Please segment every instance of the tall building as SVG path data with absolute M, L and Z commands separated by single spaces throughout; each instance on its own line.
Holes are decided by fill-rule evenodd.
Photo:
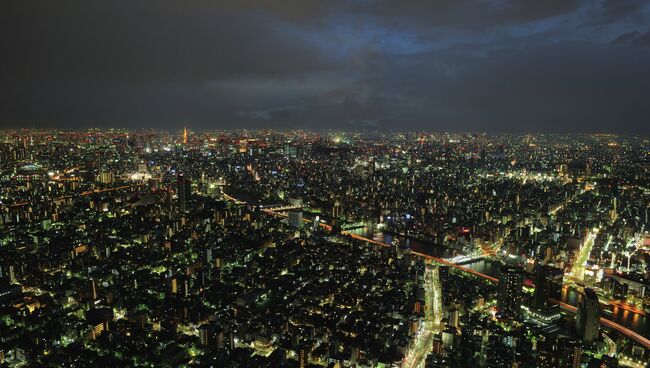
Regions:
M 543 309 L 549 305 L 549 299 L 560 299 L 561 295 L 563 280 L 563 272 L 561 269 L 545 265 L 538 268 L 537 270 L 535 282 L 535 289 L 533 301 L 533 307 L 539 310 Z
M 580 298 L 577 309 L 576 328 L 577 333 L 584 343 L 592 343 L 598 338 L 599 332 L 599 327 L 600 307 L 598 298 L 594 290 L 589 288 L 585 288 L 584 293 L 580 293 Z
M 571 338 L 564 346 L 562 353 L 562 363 L 561 368 L 581 368 L 582 347 L 580 342 L 572 339 Z
M 524 274 L 522 269 L 507 265 L 501 267 L 498 292 L 498 308 L 501 315 L 507 318 L 518 318 L 520 314 L 522 301 L 522 291 Z
M 340 203 L 337 199 L 332 207 L 331 214 L 332 219 L 336 219 L 340 217 L 342 214 L 342 208 Z
M 554 360 L 552 353 L 548 351 L 543 350 L 538 353 L 538 357 L 537 366 L 539 368 L 553 368 L 555 367 Z
M 295 228 L 301 229 L 303 226 L 303 215 L 302 211 L 290 211 L 288 216 L 289 225 Z
M 189 180 L 185 178 L 184 173 L 179 173 L 177 176 L 177 181 L 178 203 L 180 212 L 185 212 L 187 207 L 187 200 L 191 193 L 191 184 Z
M 309 347 L 305 344 L 300 344 L 297 348 L 296 354 L 298 359 L 298 367 L 300 368 L 304 368 L 308 366 L 309 364 Z
M 459 313 L 458 309 L 454 308 L 453 308 L 448 311 L 448 325 L 457 328 L 459 328 Z
M 90 296 L 92 301 L 98 300 L 97 299 L 97 294 L 96 283 L 94 279 L 90 279 Z

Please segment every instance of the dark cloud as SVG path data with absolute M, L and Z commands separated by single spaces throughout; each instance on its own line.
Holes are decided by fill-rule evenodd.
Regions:
M 650 82 L 650 73 L 644 64 L 649 55 L 632 49 L 616 54 L 610 49 L 586 42 L 576 42 L 558 45 L 531 40 L 526 47 L 498 49 L 482 56 L 472 56 L 465 47 L 439 52 L 369 58 L 368 63 L 375 65 L 363 69 L 370 71 L 363 78 L 366 92 L 360 92 L 359 88 L 328 93 L 322 97 L 333 103 L 356 101 L 347 107 L 356 109 L 344 114 L 354 120 L 376 120 L 389 119 L 397 129 L 453 130 L 459 131 L 524 132 L 528 131 L 547 132 L 596 132 L 609 131 L 615 122 L 617 131 L 649 133 L 644 121 L 650 112 L 650 96 L 645 93 Z M 323 111 L 306 109 L 304 114 L 318 116 Z
M 627 32 L 620 35 L 611 42 L 614 44 L 624 44 L 631 45 L 637 47 L 650 47 L 650 31 L 644 32 L 646 33 L 642 33 L 635 31 Z
M 80 127 L 97 126 L 222 128 L 227 127 L 414 129 L 488 131 L 607 131 L 647 135 L 648 97 L 650 54 L 650 34 L 641 21 L 647 17 L 648 6 L 636 1 L 415 1 L 364 0 L 338 1 L 188 0 L 82 1 L 76 0 L 46 1 L 23 0 L 7 3 L 0 14 L 0 126 Z
M 645 0 L 603 0 L 601 3 L 601 14 L 604 19 L 618 19 L 634 14 L 642 8 L 648 4 Z
M 609 24 L 620 23 L 644 24 L 648 21 L 649 3 L 645 0 L 601 0 L 598 7 L 591 13 L 587 23 L 593 26 L 604 26 Z
M 211 11 L 180 7 L 146 6 L 136 0 L 133 5 L 115 6 L 108 2 L 76 2 L 72 1 L 38 2 L 39 6 L 32 7 L 21 1 L 14 8 L 10 7 L 0 15 L 1 48 L 6 51 L 1 61 L 3 80 L 32 78 L 62 80 L 116 80 L 132 82 L 170 80 L 182 81 L 195 80 L 201 81 L 235 75 L 271 75 L 300 73 L 332 67 L 332 60 L 297 34 L 281 28 L 271 20 L 254 14 L 226 13 L 212 7 Z
M 474 28 L 490 25 L 501 25 L 534 21 L 575 11 L 580 6 L 580 0 L 549 0 L 545 1 L 527 0 L 468 0 L 464 1 L 450 0 L 425 1 L 417 0 L 340 0 L 320 1 L 286 0 L 281 1 L 251 0 L 232 1 L 228 0 L 190 0 L 182 3 L 172 0 L 162 0 L 165 5 L 175 9 L 178 7 L 185 8 L 189 6 L 202 11 L 226 11 L 230 12 L 249 11 L 262 12 L 295 22 L 309 22 L 318 21 L 329 16 L 348 12 L 357 16 L 370 16 L 384 18 L 392 22 L 400 21 L 396 18 L 401 17 L 410 22 L 417 20 L 438 26 L 451 25 Z
M 623 44 L 627 43 L 636 38 L 639 36 L 639 32 L 635 31 L 630 31 L 632 32 L 626 32 L 622 34 L 615 38 L 612 42 L 614 44 Z
M 482 29 L 497 26 L 504 26 L 535 21 L 569 13 L 577 9 L 579 4 L 579 0 L 562 0 L 542 1 L 528 0 L 456 1 L 452 0 L 434 1 L 405 0 L 401 1 L 379 0 L 368 2 L 368 6 L 360 7 L 362 12 L 382 17 L 390 22 L 399 23 L 403 28 L 412 25 L 426 25 L 438 27 L 451 27 L 473 29 Z
M 650 31 L 648 31 L 643 34 L 642 34 L 635 38 L 632 42 L 635 46 L 642 47 L 650 47 Z

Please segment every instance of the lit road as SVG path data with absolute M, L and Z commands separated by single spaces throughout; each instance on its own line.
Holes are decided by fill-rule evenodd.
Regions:
M 625 336 L 637 342 L 646 348 L 650 349 L 650 340 L 639 334 L 617 323 L 602 317 L 600 319 L 600 324 L 613 329 Z M 459 270 L 477 276 L 494 283 L 498 283 L 498 279 L 463 266 L 457 265 L 441 258 L 431 256 L 423 253 L 411 251 L 412 255 L 418 256 Z M 391 247 L 388 244 L 347 232 L 341 232 L 342 235 L 346 236 L 369 243 L 379 245 L 385 247 Z M 576 313 L 576 307 L 570 305 L 559 301 L 552 301 L 561 306 L 562 309 L 573 313 Z M 270 211 L 264 211 L 268 214 L 281 217 L 287 217 L 287 215 Z M 320 223 L 320 226 L 328 230 L 333 228 L 329 225 Z
M 412 346 L 406 354 L 402 363 L 402 367 L 419 367 L 424 364 L 424 362 L 429 351 L 432 347 L 433 339 L 433 333 L 424 326 L 428 323 L 424 322 L 419 329 L 415 338 Z
M 442 297 L 440 280 L 438 267 L 427 262 L 425 266 L 424 286 L 425 290 L 425 319 L 418 330 L 412 346 L 404 357 L 402 367 L 423 367 L 427 356 L 431 351 L 433 346 L 433 337 L 440 330 L 442 315 Z
M 72 198 L 93 195 L 91 194 L 103 193 L 120 190 L 131 189 L 146 185 L 148 184 L 140 183 L 138 184 L 128 185 L 110 188 L 102 189 L 97 189 L 83 192 L 76 194 L 57 197 L 52 200 L 55 202 L 57 202 Z M 34 204 L 34 202 L 23 202 L 19 203 L 16 203 L 8 206 L 11 208 L 22 207 L 30 204 Z
M 612 357 L 616 355 L 617 349 L 616 343 L 606 334 L 604 332 L 602 335 L 605 342 L 608 350 L 607 355 L 612 356 Z
M 590 256 L 598 230 L 596 228 L 588 235 L 586 240 L 580 249 L 569 277 L 576 279 L 578 281 L 583 281 L 584 277 L 584 273 L 586 264 Z

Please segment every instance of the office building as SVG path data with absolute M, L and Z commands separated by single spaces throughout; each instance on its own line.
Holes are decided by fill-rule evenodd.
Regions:
M 581 364 L 582 350 L 582 346 L 580 342 L 576 340 L 572 339 L 565 342 L 562 352 L 562 357 L 561 368 L 580 368 Z
M 515 319 L 519 317 L 522 303 L 522 290 L 524 274 L 521 269 L 511 266 L 502 266 L 500 274 L 498 292 L 498 301 L 497 299 L 499 313 L 500 313 L 502 317 Z
M 288 220 L 290 226 L 295 228 L 300 229 L 303 227 L 303 215 L 302 211 L 290 211 L 289 214 Z
M 191 193 L 191 184 L 189 179 L 185 178 L 184 173 L 179 173 L 177 176 L 177 185 L 178 203 L 178 207 L 180 212 L 185 212 L 187 209 L 187 201 Z
M 548 306 L 551 299 L 558 300 L 561 298 L 561 294 L 563 281 L 563 272 L 561 269 L 550 266 L 544 265 L 537 269 L 535 281 L 535 289 L 533 301 L 533 308 L 541 310 Z

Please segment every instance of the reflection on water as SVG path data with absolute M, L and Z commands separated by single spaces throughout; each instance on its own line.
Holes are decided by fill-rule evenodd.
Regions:
M 452 257 L 460 252 L 430 242 L 407 238 L 388 232 L 380 232 L 365 228 L 362 228 L 349 231 L 358 235 L 388 244 L 393 244 L 393 240 L 399 242 L 400 247 L 438 257 L 447 258 Z M 603 313 L 607 318 L 644 336 L 650 337 L 650 320 L 648 318 L 618 307 L 612 307 L 612 313 Z M 464 266 L 486 275 L 499 278 L 499 262 L 488 260 L 478 260 L 470 263 L 464 264 Z M 563 288 L 562 293 L 562 301 L 573 306 L 577 306 L 579 294 L 574 290 L 567 288 Z
M 408 248 L 414 251 L 437 257 L 446 258 L 452 257 L 461 252 L 436 244 L 432 242 L 403 237 L 401 235 L 389 232 L 373 231 L 372 229 L 364 228 L 357 228 L 359 229 L 350 230 L 349 232 L 387 244 L 395 244 L 392 242 L 397 242 L 401 248 Z
M 500 265 L 498 262 L 482 260 L 479 260 L 468 263 L 462 265 L 472 269 L 483 274 L 497 278 L 499 277 L 499 269 Z
M 625 309 L 617 307 L 611 307 L 611 314 L 603 311 L 603 316 L 646 337 L 650 337 L 650 322 L 649 318 L 629 311 Z M 487 260 L 480 260 L 463 265 L 484 274 L 498 278 L 499 274 L 499 266 L 498 262 Z M 570 288 L 562 288 L 562 302 L 575 306 L 577 306 L 579 299 L 579 292 Z

